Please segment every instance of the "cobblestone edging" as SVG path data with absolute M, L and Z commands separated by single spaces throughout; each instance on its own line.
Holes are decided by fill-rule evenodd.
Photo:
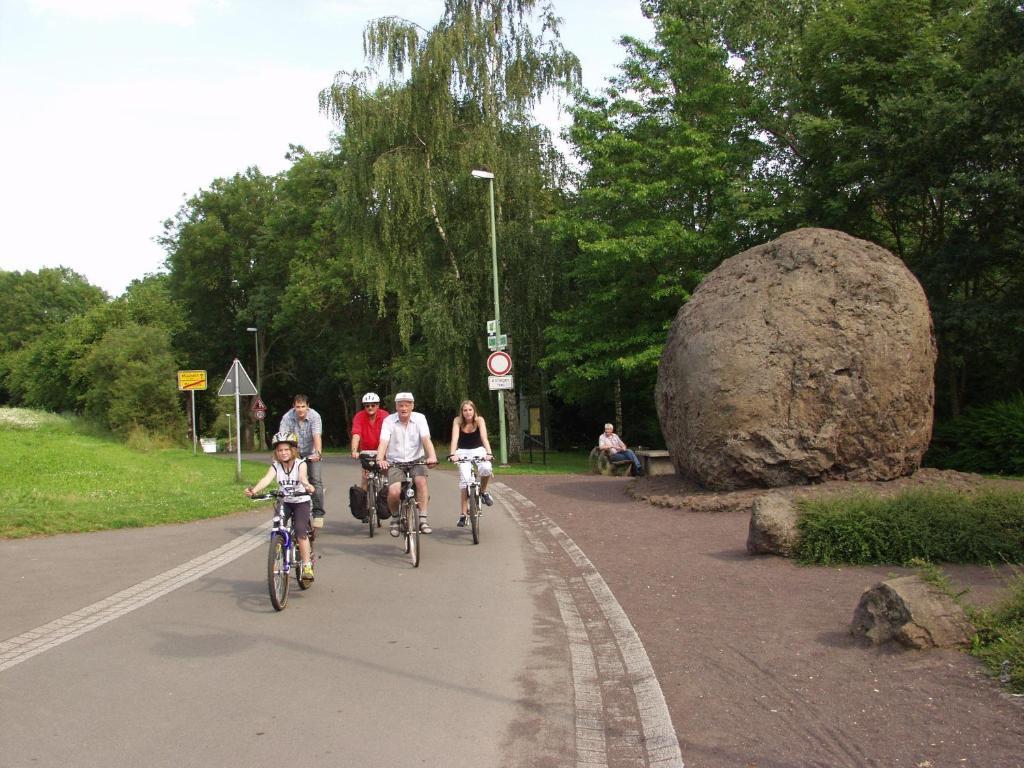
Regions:
M 568 637 L 575 702 L 576 768 L 623 768 L 627 766 L 647 766 L 661 768 L 683 768 L 684 764 L 665 699 L 646 652 L 629 619 L 590 560 L 561 528 L 539 511 L 533 502 L 501 482 L 493 482 L 491 488 L 499 492 L 496 496 L 523 531 L 534 550 L 546 557 L 545 574 L 551 584 Z

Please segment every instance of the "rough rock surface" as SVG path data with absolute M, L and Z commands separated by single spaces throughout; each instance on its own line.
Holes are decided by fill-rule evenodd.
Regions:
M 794 554 L 799 538 L 797 526 L 798 515 L 796 508 L 790 499 L 779 493 L 768 493 L 754 500 L 746 546 L 749 554 L 769 554 L 789 557 Z
M 953 647 L 968 644 L 973 634 L 973 628 L 959 605 L 950 597 L 934 586 L 915 576 L 904 576 L 879 583 L 863 592 L 849 628 L 852 635 L 869 638 L 876 646 L 894 640 L 907 647 L 920 649 Z
M 922 287 L 899 259 L 876 245 L 827 229 L 800 229 L 728 259 L 710 274 L 676 316 L 663 353 L 656 390 L 656 403 L 663 433 L 678 472 L 710 489 L 723 490 L 760 486 L 772 487 L 833 479 L 884 480 L 914 473 L 930 441 L 934 398 L 933 377 L 936 353 L 930 314 Z

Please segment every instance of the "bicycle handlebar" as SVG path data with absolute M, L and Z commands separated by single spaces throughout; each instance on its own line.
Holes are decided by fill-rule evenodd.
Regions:
M 428 464 L 425 460 L 417 460 L 419 461 L 407 462 L 389 462 L 389 466 L 401 469 L 410 469 L 415 466 L 424 465 L 424 466 Z
M 279 490 L 275 490 L 273 491 L 267 491 L 260 495 L 251 496 L 248 498 L 252 501 L 258 501 L 274 499 L 285 498 L 285 494 Z

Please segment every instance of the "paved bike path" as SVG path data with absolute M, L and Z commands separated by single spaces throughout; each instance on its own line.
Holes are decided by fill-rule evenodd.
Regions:
M 222 564 L 39 655 L 0 672 L 6 765 L 190 765 L 266 765 L 296 758 L 309 765 L 681 765 L 668 719 L 649 716 L 660 695 L 642 649 L 630 646 L 628 620 L 608 613 L 603 583 L 581 553 L 524 498 L 504 487 L 496 494 L 502 501 L 485 515 L 483 545 L 472 547 L 468 531 L 453 528 L 456 493 L 453 472 L 434 473 L 431 519 L 437 533 L 424 538 L 423 567 L 412 570 L 395 540 L 385 535 L 371 540 L 341 505 L 356 468 L 336 460 L 326 465 L 329 522 L 321 541 L 317 584 L 306 594 L 293 589 L 287 610 L 275 615 L 266 594 L 264 545 Z M 195 561 L 197 567 L 226 542 L 241 542 L 266 520 L 266 509 L 188 525 L 0 543 L 21 578 L 0 618 L 0 639 L 22 634 L 169 573 Z

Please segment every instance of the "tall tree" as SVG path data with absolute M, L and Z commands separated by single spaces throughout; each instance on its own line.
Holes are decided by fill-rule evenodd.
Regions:
M 189 352 L 189 366 L 227 371 L 233 357 L 245 354 L 252 341 L 245 328 L 254 324 L 269 326 L 278 298 L 288 282 L 288 262 L 268 245 L 266 222 L 274 202 L 276 178 L 263 175 L 256 167 L 227 179 L 217 179 L 187 201 L 173 218 L 165 222 L 161 243 L 167 252 L 168 286 L 171 298 L 184 309 L 189 321 L 179 340 L 179 347 Z
M 14 272 L 0 271 L 0 401 L 7 400 L 22 404 L 45 405 L 25 395 L 29 386 L 51 390 L 59 373 L 42 362 L 52 359 L 54 349 L 60 345 L 65 333 L 64 325 L 92 308 L 101 306 L 108 300 L 105 291 L 88 283 L 85 278 L 68 268 L 43 268 L 36 272 Z M 62 390 L 51 393 L 62 408 L 75 401 Z
M 653 44 L 625 38 L 626 59 L 603 96 L 580 98 L 569 137 L 585 168 L 576 200 L 551 221 L 554 229 L 572 248 L 566 296 L 548 329 L 548 353 L 544 362 L 552 373 L 552 386 L 566 401 L 609 405 L 618 391 L 626 392 L 626 416 L 641 439 L 656 439 L 658 428 L 651 406 L 656 370 L 670 322 L 704 274 L 726 257 L 772 231 L 772 199 L 756 176 L 756 165 L 766 148 L 752 137 L 745 116 L 746 92 L 728 67 L 728 56 L 710 24 L 697 14 L 664 8 L 655 19 L 656 38 Z
M 340 150 L 346 160 L 338 175 L 339 227 L 344 233 L 355 281 L 371 288 L 379 315 L 395 317 L 400 353 L 392 358 L 390 379 L 421 392 L 437 407 L 450 407 L 467 394 L 483 391 L 483 325 L 492 315 L 491 274 L 486 187 L 470 178 L 471 169 L 482 168 L 494 172 L 503 309 L 509 310 L 502 330 L 531 350 L 550 295 L 553 253 L 534 221 L 551 210 L 566 172 L 545 131 L 533 123 L 532 108 L 544 94 L 575 87 L 579 79 L 579 63 L 558 41 L 558 21 L 550 7 L 531 0 L 447 0 L 443 17 L 430 31 L 393 16 L 369 24 L 363 42 L 371 66 L 387 70 L 341 73 L 321 95 L 321 106 L 341 123 Z M 371 88 L 378 75 L 384 82 Z

